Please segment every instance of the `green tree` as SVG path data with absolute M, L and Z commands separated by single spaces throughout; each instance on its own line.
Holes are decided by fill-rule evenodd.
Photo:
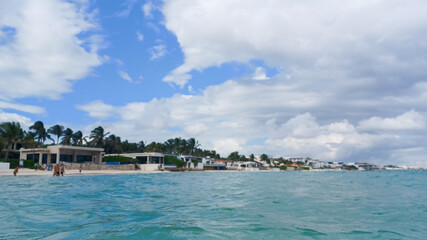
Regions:
M 261 160 L 264 161 L 265 161 L 269 164 L 270 164 L 270 160 L 266 154 L 262 154 L 260 157 Z
M 126 140 L 121 143 L 122 149 L 123 152 L 128 153 L 133 153 L 138 152 L 138 144 L 136 143 L 131 143 L 127 141 L 129 140 Z
M 105 151 L 107 154 L 114 153 L 121 153 L 122 151 L 121 141 L 120 137 L 117 136 L 113 134 L 111 134 L 106 138 L 105 145 Z
M 237 152 L 239 151 L 235 151 L 235 152 L 230 153 L 228 157 L 228 159 L 235 161 L 239 161 L 240 157 L 239 153 Z
M 248 160 L 245 155 L 241 155 L 239 159 L 239 161 L 244 161 L 242 162 L 248 161 Z
M 194 139 L 196 138 L 189 138 L 187 141 L 187 145 L 190 150 L 190 154 L 193 155 L 194 151 L 200 146 L 199 142 Z
M 161 143 L 157 143 L 153 141 L 153 142 L 146 146 L 146 151 L 149 152 L 163 152 L 162 149 L 163 148 Z
M 250 154 L 249 159 L 249 161 L 255 161 L 255 157 L 254 154 Z
M 47 140 L 46 139 L 50 138 L 50 136 L 44 126 L 43 122 L 42 121 L 38 121 L 28 128 L 31 130 L 35 133 L 36 138 L 38 142 L 43 143 Z
M 47 132 L 56 136 L 57 136 L 57 139 L 56 144 L 59 144 L 59 138 L 63 135 L 64 129 L 65 128 L 61 125 L 57 125 L 59 124 L 55 125 L 50 128 L 49 128 Z
M 73 130 L 69 128 L 67 128 L 67 129 L 63 131 L 63 135 L 62 144 L 67 145 L 71 145 L 73 133 Z
M 91 141 L 90 140 L 90 145 L 96 147 L 103 148 L 105 144 L 105 138 L 109 133 L 110 132 L 104 133 L 104 130 L 102 126 L 98 126 L 98 127 L 91 131 L 90 137 Z
M 140 152 L 145 152 L 145 147 L 146 149 L 145 142 L 143 141 L 141 141 L 137 143 L 137 151 Z
M 35 161 L 35 156 L 34 152 L 36 147 L 38 147 L 41 143 L 37 141 L 37 136 L 35 132 L 27 132 L 29 133 L 24 133 L 23 143 L 24 147 L 28 149 L 32 149 L 33 152 L 32 157 L 33 159 L 31 160 Z
M 8 159 L 9 152 L 12 147 L 13 146 L 22 141 L 24 134 L 19 122 L 5 122 L 1 124 L 0 125 L 0 135 L 7 147 L 6 150 L 5 157 L 5 161 L 9 160 Z
M 78 132 L 73 133 L 71 137 L 71 138 L 73 145 L 79 145 L 79 146 L 83 145 L 83 141 L 86 140 L 84 136 L 83 138 L 83 133 L 80 131 L 76 131 Z

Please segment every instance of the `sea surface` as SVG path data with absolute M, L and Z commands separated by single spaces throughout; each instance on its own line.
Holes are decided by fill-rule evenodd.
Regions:
M 0 239 L 427 239 L 427 171 L 361 171 L 357 172 L 215 172 L 127 175 L 50 177 L 46 176 L 29 177 L 0 177 Z

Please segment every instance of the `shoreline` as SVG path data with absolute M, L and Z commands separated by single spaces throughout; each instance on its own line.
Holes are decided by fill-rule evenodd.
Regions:
M 203 172 L 244 172 L 246 171 L 228 170 L 219 171 L 217 170 L 195 171 L 171 172 L 173 171 L 152 171 L 130 170 L 82 170 L 81 174 L 78 170 L 66 170 L 64 173 L 64 177 L 69 176 L 83 176 L 106 175 L 122 175 L 145 174 L 159 174 L 168 173 Z M 23 176 L 49 176 L 53 177 L 53 172 L 51 171 L 37 170 L 36 172 L 34 169 L 20 168 L 18 173 L 16 177 Z M 5 170 L 0 170 L 0 177 L 5 176 L 13 176 L 13 169 L 9 169 Z M 265 170 L 261 172 L 266 172 Z
M 182 171 L 184 172 L 176 171 L 152 171 L 130 170 L 82 170 L 82 173 L 79 173 L 79 170 L 74 169 L 65 171 L 64 177 L 69 176 L 84 176 L 107 175 L 123 175 L 146 174 L 153 174 L 176 173 L 182 173 L 205 172 L 242 172 L 248 172 L 246 173 L 255 172 L 330 172 L 337 172 L 341 171 L 345 172 L 347 171 L 341 170 L 321 170 L 299 171 L 274 171 L 270 170 L 250 171 L 228 170 L 215 170 L 193 171 Z M 37 170 L 25 168 L 20 168 L 18 173 L 16 177 L 23 176 L 49 176 L 53 177 L 53 172 L 51 171 Z M 9 176 L 13 176 L 13 169 L 6 169 L 8 170 L 0 169 L 0 177 Z M 406 169 L 397 169 L 395 170 L 377 170 L 380 171 L 411 171 Z M 357 171 L 349 171 L 352 172 L 359 172 Z

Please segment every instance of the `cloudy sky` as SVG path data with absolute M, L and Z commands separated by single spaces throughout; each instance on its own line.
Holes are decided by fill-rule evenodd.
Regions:
M 49 127 L 58 123 L 87 134 L 100 124 L 108 131 L 131 141 L 162 141 L 174 137 L 195 137 L 205 149 L 215 149 L 224 157 L 234 150 L 247 155 L 251 153 L 286 157 L 307 156 L 327 161 L 364 162 L 427 166 L 427 0 L 360 0 L 356 1 L 330 0 L 268 0 L 264 1 L 250 0 L 138 0 L 116 1 L 74 0 L 69 1 L 53 0 L 0 0 L 0 121 L 19 121 L 26 128 L 39 119 Z

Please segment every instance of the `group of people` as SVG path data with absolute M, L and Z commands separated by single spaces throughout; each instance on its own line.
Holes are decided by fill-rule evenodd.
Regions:
M 55 166 L 54 164 L 53 171 L 53 176 L 64 176 L 64 174 L 65 170 L 64 165 L 59 166 L 57 163 Z
M 64 165 L 60 165 L 56 164 L 53 167 L 53 176 L 64 176 L 65 169 Z M 18 166 L 14 169 L 13 174 L 15 176 L 16 176 L 18 172 L 20 167 Z M 35 165 L 35 169 L 37 170 L 38 165 Z M 47 169 L 48 170 L 50 170 L 50 164 Z M 79 170 L 79 171 L 81 175 L 81 166 Z M 40 169 L 39 167 L 38 169 Z

